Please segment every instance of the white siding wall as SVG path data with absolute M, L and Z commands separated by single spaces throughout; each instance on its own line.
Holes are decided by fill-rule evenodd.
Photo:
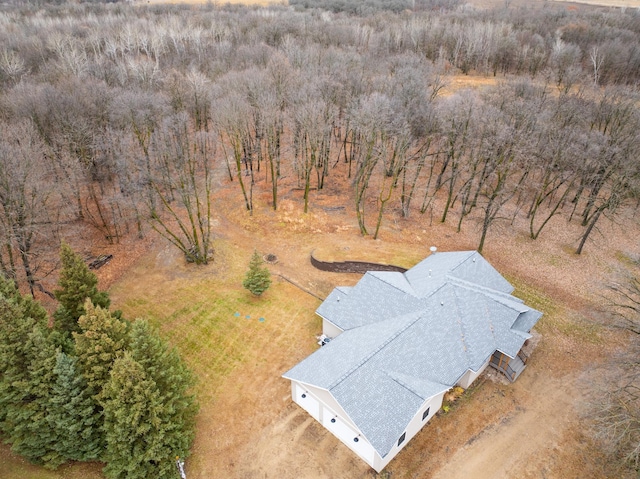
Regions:
M 327 319 L 323 318 L 323 334 L 331 338 L 335 338 L 336 337 L 344 331 L 342 330 L 335 325 L 329 321 Z
M 362 436 L 357 428 L 329 391 L 292 381 L 292 399 L 339 439 L 375 470 L 379 472 L 397 455 L 434 415 L 441 408 L 445 392 L 427 399 L 405 429 L 406 435 L 404 440 L 400 445 L 396 444 L 384 458 L 379 455 L 366 439 Z M 458 382 L 461 387 L 466 388 L 480 375 L 489 364 L 488 360 L 477 372 L 467 371 Z M 335 337 L 327 333 L 326 325 L 330 325 L 338 331 L 343 332 L 327 321 L 323 319 L 323 333 L 331 337 Z M 423 420 L 422 416 L 429 407 L 429 414 Z M 358 437 L 358 442 L 354 442 L 354 437 Z M 330 421 L 335 418 L 335 422 Z
M 292 390 L 294 401 L 309 413 L 316 420 L 320 421 L 320 403 L 318 399 L 300 384 L 292 382 L 293 387 Z
M 351 426 L 344 418 L 338 415 L 328 407 L 323 406 L 323 426 L 332 433 L 366 462 L 373 467 L 376 454 L 375 450 L 371 444 L 355 430 Z
M 350 419 L 328 391 L 292 381 L 292 394 L 293 400 L 318 421 L 363 460 L 372 467 L 379 457 L 372 445 L 363 437 Z M 354 438 L 358 439 L 357 443 Z
M 397 440 L 394 446 L 388 454 L 383 459 L 376 453 L 376 460 L 373 467 L 377 472 L 381 471 L 409 442 L 435 414 L 441 407 L 445 392 L 443 392 L 426 400 L 409 424 L 405 430 L 406 434 L 404 441 L 398 446 Z M 423 419 L 423 414 L 429 408 L 429 415 Z
M 486 368 L 489 364 L 490 357 L 479 369 L 477 372 L 470 370 L 467 371 L 458 382 L 457 385 L 465 389 L 467 389 L 473 382 Z

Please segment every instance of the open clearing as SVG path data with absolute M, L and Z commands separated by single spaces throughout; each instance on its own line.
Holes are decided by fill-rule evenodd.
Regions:
M 323 298 L 335 285 L 354 284 L 360 276 L 317 271 L 308 263 L 310 250 L 323 259 L 367 259 L 410 266 L 426 255 L 430 244 L 446 250 L 474 248 L 477 234 L 473 227 L 457 235 L 449 224 L 428 225 L 429 219 L 418 214 L 411 220 L 388 220 L 381 241 L 360 237 L 347 201 L 328 190 L 315 194 L 312 211 L 304 216 L 299 202 L 291 201 L 302 193 L 292 188 L 276 213 L 263 203 L 251 218 L 237 201 L 236 185 L 225 185 L 216 200 L 217 220 L 216 260 L 204 268 L 187 267 L 178 253 L 159 241 L 111 290 L 114 306 L 121 308 L 128 317 L 148 316 L 181 351 L 200 378 L 198 392 L 201 404 L 196 442 L 188 466 L 189 478 L 233 477 L 242 478 L 368 478 L 376 475 L 333 436 L 291 402 L 288 382 L 279 375 L 317 348 L 314 336 L 320 333 L 321 320 L 312 313 L 321 301 L 278 276 L 281 275 Z M 592 366 L 621 344 L 613 333 L 590 321 L 590 299 L 598 291 L 600 279 L 617 264 L 617 257 L 634 249 L 634 233 L 616 230 L 614 242 L 595 241 L 583 257 L 574 256 L 570 249 L 578 233 L 561 220 L 536 243 L 527 239 L 517 226 L 494 232 L 485 256 L 517 286 L 516 294 L 547 314 L 536 329 L 543 335 L 526 372 L 515 384 L 504 384 L 489 373 L 448 412 L 435 418 L 387 468 L 393 478 L 508 477 L 606 477 L 597 451 L 590 443 L 577 415 L 584 398 L 583 384 Z M 239 287 L 253 249 L 278 256 L 279 262 L 271 267 L 276 282 L 263 298 L 254 298 Z
M 279 375 L 317 348 L 314 336 L 320 333 L 321 321 L 313 314 L 320 301 L 279 275 L 322 297 L 337 285 L 355 284 L 360 275 L 320 272 L 309 264 L 310 251 L 324 259 L 366 259 L 410 266 L 425 256 L 433 243 L 443 250 L 472 249 L 478 237 L 474 227 L 455 234 L 453 225 L 434 223 L 416 213 L 410 221 L 397 218 L 386 221 L 381 241 L 360 237 L 348 204 L 329 190 L 314 194 L 312 211 L 304 216 L 299 202 L 291 200 L 302 193 L 292 189 L 275 213 L 263 203 L 251 218 L 240 208 L 236 184 L 224 185 L 216 200 L 216 256 L 213 264 L 203 267 L 188 266 L 176 251 L 156 239 L 131 267 L 122 269 L 110 289 L 114 307 L 122 309 L 127 317 L 148 316 L 181 352 L 199 377 L 198 394 L 201 406 L 193 455 L 187 462 L 188 478 L 375 478 L 375 473 L 290 400 L 289 384 Z M 493 232 L 486 253 L 487 258 L 517 286 L 516 294 L 546 313 L 536 329 L 543 335 L 526 371 L 515 384 L 505 384 L 492 374 L 485 375 L 448 412 L 433 419 L 386 469 L 395 478 L 606 477 L 597 450 L 590 442 L 577 413 L 584 399 L 583 384 L 593 366 L 621 343 L 615 334 L 590 320 L 591 298 L 598 292 L 600 279 L 614 268 L 620 256 L 634 250 L 637 230 L 616 228 L 613 241 L 596 238 L 581 258 L 570 252 L 579 231 L 560 221 L 536 242 L 527 239 L 518 225 Z M 254 298 L 240 287 L 252 249 L 277 255 L 279 262 L 271 267 L 275 284 L 260 298 Z M 42 479 L 100 477 L 98 464 L 49 472 L 27 466 L 14 457 L 8 457 L 9 468 L 0 467 L 0 478 L 30 477 Z M 117 261 L 98 271 L 110 283 Z M 125 255 L 126 244 L 115 255 Z
M 105 285 L 113 281 L 110 289 L 114 307 L 122 309 L 127 317 L 147 316 L 180 351 L 200 378 L 197 390 L 201 406 L 193 454 L 187 462 L 188 478 L 369 478 L 378 476 L 291 400 L 289 383 L 279 376 L 318 347 L 314 341 L 322 326 L 314 311 L 321 302 L 303 289 L 323 297 L 336 285 L 355 284 L 360 275 L 318 272 L 309 263 L 311 249 L 322 259 L 365 259 L 411 266 L 426 255 L 431 244 L 443 250 L 473 249 L 479 236 L 472 223 L 459 234 L 452 227 L 416 213 L 407 221 L 394 214 L 385 222 L 381 241 L 360 237 L 348 200 L 329 190 L 314 193 L 310 214 L 301 213 L 300 191 L 288 188 L 277 213 L 266 206 L 267 193 L 257 195 L 258 208 L 252 218 L 241 207 L 237 185 L 222 183 L 215 201 L 216 261 L 205 267 L 188 266 L 177 252 L 160 240 L 150 241 L 133 266 L 120 268 L 115 261 L 99 271 Z M 581 258 L 571 253 L 580 229 L 559 220 L 535 243 L 525 236 L 523 223 L 492 231 L 485 257 L 514 283 L 517 295 L 546 314 L 536 328 L 542 336 L 527 369 L 515 384 L 506 384 L 494 374 L 485 374 L 449 411 L 434 418 L 379 477 L 408 478 L 539 478 L 606 477 L 601 456 L 590 440 L 577 412 L 583 405 L 592 368 L 610 352 L 624 343 L 615 334 L 591 320 L 592 301 L 600 284 L 623 256 L 637 249 L 637 229 L 612 226 L 605 239 L 597 236 Z M 260 298 L 255 298 L 239 287 L 253 249 L 278 256 L 277 264 L 270 266 L 275 284 Z M 53 473 L 22 465 L 10 458 L 11 469 L 0 468 L 0 478 L 27 477 L 47 479 L 70 477 L 100 478 L 99 465 L 65 468 Z M 126 245 L 115 256 L 125 256 Z

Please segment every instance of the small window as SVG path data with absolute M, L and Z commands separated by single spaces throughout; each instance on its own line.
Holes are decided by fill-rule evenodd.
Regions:
M 427 408 L 424 412 L 422 418 L 423 421 L 429 416 L 430 408 Z
M 406 433 L 407 432 L 403 433 L 400 437 L 398 441 L 398 446 L 400 446 L 404 441 L 406 437 Z

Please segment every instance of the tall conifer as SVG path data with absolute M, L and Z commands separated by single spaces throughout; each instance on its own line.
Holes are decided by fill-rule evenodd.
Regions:
M 0 274 L 0 429 L 5 435 L 9 435 L 12 428 L 11 422 L 7 422 L 8 410 L 22 403 L 29 380 L 29 374 L 30 354 L 34 351 L 30 346 L 29 337 L 36 326 L 44 327 L 47 319 L 47 313 L 41 305 L 28 296 L 23 296 L 17 291 L 13 282 L 4 278 Z
M 55 375 L 55 381 L 53 385 L 49 408 L 49 425 L 54 432 L 58 439 L 54 445 L 52 451 L 44 458 L 45 466 L 54 468 L 68 460 L 81 461 L 95 460 L 100 458 L 104 444 L 101 427 L 100 414 L 96 414 L 96 401 L 91 397 L 85 380 L 76 367 L 77 359 L 60 351 L 56 355 L 56 363 L 53 371 Z
M 133 358 L 143 367 L 148 378 L 154 381 L 159 392 L 164 408 L 162 416 L 163 426 L 163 433 L 162 442 L 167 454 L 174 456 L 186 457 L 193 438 L 195 416 L 198 408 L 194 396 L 189 392 L 195 381 L 191 372 L 182 360 L 175 348 L 171 348 L 145 320 L 138 319 L 133 324 L 130 336 L 130 350 Z
M 85 314 L 77 321 L 81 331 L 73 334 L 75 350 L 78 360 L 78 365 L 90 389 L 94 395 L 99 395 L 103 386 L 109 379 L 109 372 L 115 360 L 123 354 L 127 344 L 128 324 L 123 320 L 113 316 L 108 310 L 93 305 L 88 298 L 84 306 Z
M 121 359 L 117 360 L 111 372 L 110 379 L 103 391 L 103 400 L 108 466 L 104 469 L 108 477 L 124 477 L 123 470 L 128 478 L 176 478 L 175 456 L 187 457 L 194 434 L 194 420 L 197 409 L 194 397 L 187 390 L 194 384 L 191 374 L 179 357 L 175 349 L 171 349 L 144 320 L 136 320 L 131 329 L 130 351 Z
M 162 430 L 162 413 L 163 407 L 159 392 L 154 381 L 147 377 L 143 368 L 128 351 L 124 356 L 116 360 L 111 371 L 109 382 L 105 384 L 102 397 L 102 403 L 104 410 L 104 429 L 107 443 L 105 475 L 110 478 L 143 479 L 152 478 L 176 478 L 173 457 L 163 455 L 164 450 L 159 445 L 159 436 Z
M 29 335 L 25 346 L 27 365 L 27 374 L 19 381 L 13 383 L 14 391 L 13 399 L 6 409 L 5 424 L 5 431 L 12 446 L 12 450 L 33 462 L 39 464 L 43 463 L 43 459 L 53 448 L 58 439 L 56 432 L 49 425 L 48 419 L 49 407 L 54 379 L 55 347 L 48 337 L 48 331 L 40 325 L 35 325 Z
M 58 282 L 59 288 L 53 292 L 60 304 L 54 315 L 54 325 L 58 330 L 70 333 L 79 331 L 78 320 L 85 312 L 85 302 L 87 298 L 91 300 L 92 304 L 107 309 L 111 303 L 107 293 L 98 291 L 97 285 L 98 281 L 96 276 L 88 267 L 79 255 L 75 253 L 69 245 L 63 242 L 61 246 L 60 255 L 62 266 Z

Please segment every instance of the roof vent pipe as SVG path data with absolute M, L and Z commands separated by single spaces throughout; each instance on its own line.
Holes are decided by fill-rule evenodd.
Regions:
M 433 254 L 435 254 L 437 251 L 437 247 L 435 246 L 431 246 L 430 248 L 430 252 Z

